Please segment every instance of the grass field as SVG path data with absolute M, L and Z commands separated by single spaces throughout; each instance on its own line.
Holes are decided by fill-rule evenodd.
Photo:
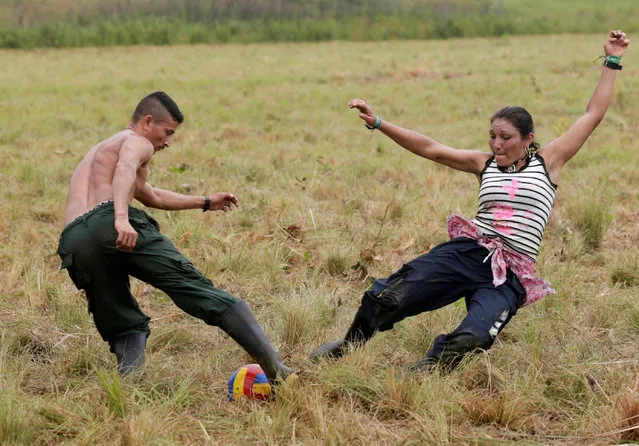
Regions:
M 454 147 L 487 150 L 488 119 L 495 110 L 507 104 L 526 106 L 536 120 L 537 138 L 543 145 L 562 133 L 583 112 L 599 75 L 604 35 L 551 36 L 417 42 L 146 47 L 69 50 L 0 51 L 0 315 L 0 444 L 591 444 L 638 440 L 639 415 L 639 182 L 636 171 L 639 148 L 639 64 L 632 48 L 626 55 L 607 117 L 579 154 L 565 169 L 538 262 L 539 273 L 552 282 L 558 293 L 520 311 L 488 353 L 476 355 L 451 374 L 406 376 L 407 366 L 423 356 L 437 334 L 453 330 L 465 313 L 462 303 L 404 321 L 340 361 L 311 364 L 306 357 L 313 348 L 344 333 L 368 284 L 445 239 L 445 217 L 453 212 L 473 217 L 477 199 L 477 180 L 417 158 L 376 133 L 370 133 L 346 104 L 353 97 L 364 97 L 384 119 L 421 131 Z M 167 236 L 217 284 L 248 302 L 287 361 L 300 371 L 299 379 L 280 387 L 277 400 L 266 404 L 226 401 L 225 386 L 232 371 L 251 360 L 222 332 L 181 313 L 164 294 L 135 281 L 132 290 L 153 320 L 144 374 L 121 380 L 115 373 L 114 359 L 94 329 L 83 295 L 76 291 L 55 254 L 68 181 L 76 164 L 93 144 L 125 127 L 138 99 L 156 89 L 164 89 L 179 103 L 187 118 L 171 148 L 154 157 L 151 184 L 194 194 L 234 191 L 242 206 L 232 214 L 151 211 Z M 361 251 L 373 249 L 374 259 Z

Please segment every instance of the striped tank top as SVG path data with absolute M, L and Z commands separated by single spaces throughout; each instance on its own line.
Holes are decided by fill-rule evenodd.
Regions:
M 557 186 L 552 183 L 542 157 L 534 153 L 527 161 L 526 165 L 519 172 L 507 173 L 499 169 L 493 155 L 486 163 L 486 166 L 480 175 L 479 202 L 478 212 L 474 220 L 482 236 L 495 237 L 502 239 L 505 245 L 517 252 L 536 260 L 545 227 L 548 221 L 556 193 Z

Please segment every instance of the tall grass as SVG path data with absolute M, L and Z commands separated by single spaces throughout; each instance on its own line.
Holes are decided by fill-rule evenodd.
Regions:
M 22 400 L 20 386 L 24 372 L 24 358 L 12 358 L 9 346 L 11 341 L 4 333 L 0 332 L 0 444 L 15 445 L 30 445 L 35 430 L 29 409 Z
M 22 406 L 15 389 L 2 384 L 0 387 L 0 443 L 2 444 L 15 446 L 20 445 L 30 445 L 32 440 L 34 430 L 26 408 Z
M 628 252 L 621 255 L 611 266 L 610 276 L 612 284 L 623 287 L 633 287 L 639 285 L 639 254 L 636 252 Z
M 579 232 L 586 247 L 590 249 L 595 249 L 599 248 L 605 233 L 610 224 L 612 217 L 609 212 L 610 202 L 596 195 L 580 195 L 574 198 L 567 207 L 568 213 L 575 227 Z
M 529 34 L 543 34 L 560 30 L 564 32 L 595 32 L 621 27 L 630 32 L 639 29 L 639 25 L 626 21 L 639 10 L 633 0 L 615 0 L 606 3 L 605 13 L 597 1 L 578 2 L 571 0 L 560 5 L 549 0 L 537 1 L 472 0 L 372 1 L 339 2 L 335 0 L 315 0 L 307 2 L 295 2 L 291 0 L 266 0 L 213 2 L 203 1 L 176 2 L 159 1 L 155 2 L 122 0 L 95 0 L 76 3 L 62 0 L 52 3 L 27 0 L 13 0 L 13 5 L 1 8 L 0 48 L 71 47 L 149 44 L 158 45 L 208 43 L 290 42 L 344 40 L 428 39 Z

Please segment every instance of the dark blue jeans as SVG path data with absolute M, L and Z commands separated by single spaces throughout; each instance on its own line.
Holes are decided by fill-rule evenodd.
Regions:
M 488 250 L 478 245 L 474 239 L 457 238 L 451 241 L 440 244 L 427 253 L 402 266 L 398 271 L 384 279 L 378 279 L 364 295 L 358 315 L 365 328 L 362 332 L 373 330 L 383 331 L 391 329 L 395 323 L 426 311 L 432 311 L 450 304 L 461 298 L 465 298 L 468 313 L 459 326 L 451 333 L 438 336 L 433 347 L 426 355 L 455 365 L 464 354 L 479 348 L 486 349 L 490 348 L 498 334 L 516 313 L 525 295 L 525 290 L 515 275 L 508 269 L 506 282 L 498 287 L 493 286 L 493 278 Z

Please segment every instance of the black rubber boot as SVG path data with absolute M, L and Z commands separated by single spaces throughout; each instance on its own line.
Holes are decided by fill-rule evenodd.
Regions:
M 340 358 L 343 354 L 347 346 L 345 339 L 339 339 L 326 343 L 322 345 L 310 353 L 309 357 L 312 362 L 318 362 L 322 359 L 327 358 Z
M 351 345 L 362 345 L 370 339 L 375 334 L 376 328 L 369 323 L 370 318 L 366 317 L 367 312 L 362 306 L 358 311 L 351 325 L 344 338 L 329 342 L 319 347 L 312 352 L 309 357 L 312 362 L 317 362 L 325 358 L 338 358 L 342 357 L 347 348 Z
M 466 329 L 464 330 L 456 330 L 452 333 L 447 335 L 445 334 L 440 335 L 435 339 L 433 349 L 429 351 L 425 357 L 410 367 L 410 371 L 415 372 L 423 371 L 428 372 L 432 371 L 438 366 L 442 372 L 450 372 L 460 364 L 465 355 L 475 352 L 482 348 L 487 350 L 492 344 L 492 339 L 489 337 L 480 337 L 472 331 Z
M 410 372 L 433 372 L 437 367 L 443 373 L 449 373 L 455 369 L 461 362 L 465 355 L 463 354 L 454 353 L 450 354 L 445 354 L 440 357 L 426 356 L 424 358 L 413 364 L 409 368 Z
M 146 332 L 131 332 L 117 337 L 111 344 L 111 350 L 116 356 L 117 360 L 118 372 L 124 376 L 139 369 L 144 365 L 144 354 L 148 333 Z
M 410 366 L 409 370 L 412 372 L 431 372 L 440 364 L 439 358 L 434 357 L 430 356 L 427 356 Z
M 283 364 L 278 354 L 274 349 L 265 334 L 262 328 L 245 302 L 239 301 L 229 308 L 223 315 L 217 325 L 224 331 L 251 355 L 255 359 L 263 369 L 269 380 L 273 382 L 286 379 L 289 375 L 293 373 L 293 370 Z

